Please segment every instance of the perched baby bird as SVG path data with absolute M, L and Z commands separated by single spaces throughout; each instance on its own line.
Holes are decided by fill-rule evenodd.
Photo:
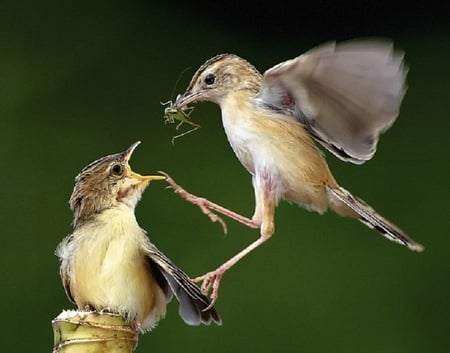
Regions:
M 164 180 L 163 176 L 143 176 L 131 171 L 129 160 L 134 150 L 140 142 L 136 142 L 124 152 L 101 158 L 86 166 L 76 178 L 75 185 L 70 201 L 71 208 L 74 212 L 73 233 L 66 237 L 58 246 L 57 253 L 61 261 L 60 273 L 67 295 L 81 309 L 93 309 L 99 312 L 106 311 L 122 315 L 135 329 L 144 332 L 153 328 L 166 313 L 166 305 L 174 294 L 180 303 L 179 314 L 188 325 L 210 324 L 211 320 L 220 325 L 221 320 L 210 301 L 190 279 L 150 242 L 145 232 L 137 223 L 134 212 L 136 205 L 151 180 Z
M 360 164 L 372 158 L 375 152 L 379 134 L 389 128 L 397 117 L 402 99 L 406 90 L 405 81 L 407 71 L 404 65 L 402 52 L 394 52 L 390 42 L 366 40 L 332 43 L 313 49 L 298 57 L 275 66 L 262 75 L 247 61 L 235 55 L 227 54 L 218 55 L 205 62 L 194 75 L 185 93 L 178 96 L 174 108 L 186 109 L 188 104 L 200 101 L 210 101 L 220 105 L 223 125 L 229 142 L 238 159 L 252 176 L 256 205 L 254 214 L 251 220 L 227 210 L 223 213 L 253 227 L 261 227 L 261 237 L 218 269 L 197 279 L 203 281 L 203 294 L 213 288 L 212 299 L 216 300 L 218 286 L 223 273 L 249 252 L 267 240 L 274 232 L 274 211 L 280 199 L 288 200 L 320 213 L 330 208 L 340 215 L 355 218 L 378 231 L 387 238 L 417 251 L 424 249 L 398 228 L 381 216 L 363 201 L 340 186 L 331 173 L 321 151 L 314 145 L 313 138 L 342 160 Z M 217 210 L 209 204 L 207 200 L 190 198 L 200 206 Z

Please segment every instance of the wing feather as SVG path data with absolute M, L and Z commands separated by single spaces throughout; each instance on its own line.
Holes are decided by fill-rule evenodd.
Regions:
M 213 321 L 220 325 L 222 320 L 214 307 L 208 308 L 211 303 L 207 297 L 201 293 L 200 289 L 193 283 L 191 279 L 168 258 L 151 243 L 147 240 L 144 245 L 144 250 L 151 261 L 155 263 L 168 283 L 172 292 L 180 303 L 179 313 L 185 322 L 190 325 L 209 324 Z
M 403 53 L 393 51 L 392 43 L 385 41 L 351 41 L 338 44 L 330 43 L 311 50 L 296 58 L 282 63 L 265 72 L 263 86 L 258 96 L 259 101 L 266 106 L 279 110 L 289 111 L 304 124 L 313 136 L 322 144 L 341 159 L 355 163 L 362 163 L 372 158 L 375 152 L 379 134 L 389 128 L 398 116 L 400 105 L 406 90 L 405 82 L 407 71 L 403 61 Z

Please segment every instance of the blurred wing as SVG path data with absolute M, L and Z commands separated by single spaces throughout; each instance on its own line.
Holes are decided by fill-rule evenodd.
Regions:
M 149 258 L 158 268 L 168 283 L 172 292 L 178 300 L 180 304 L 179 313 L 185 322 L 190 325 L 198 325 L 202 323 L 208 325 L 213 321 L 220 325 L 221 323 L 221 318 L 213 307 L 207 310 L 204 310 L 210 306 L 210 301 L 183 271 L 177 267 L 160 251 L 148 241 L 144 245 L 144 250 Z
M 379 134 L 389 128 L 397 117 L 402 99 L 406 90 L 405 80 L 407 72 L 403 60 L 403 53 L 394 51 L 390 42 L 366 40 L 327 44 L 313 49 L 294 59 L 279 64 L 265 72 L 263 86 L 258 96 L 259 102 L 269 108 L 279 111 L 291 111 L 319 142 L 341 159 L 359 164 L 371 159 L 375 152 Z

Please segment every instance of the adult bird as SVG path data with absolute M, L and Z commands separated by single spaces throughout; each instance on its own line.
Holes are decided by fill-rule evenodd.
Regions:
M 340 215 L 355 218 L 378 231 L 387 238 L 404 245 L 413 250 L 420 251 L 424 248 L 361 200 L 339 185 L 331 173 L 322 153 L 313 142 L 315 140 L 342 160 L 360 164 L 372 158 L 375 152 L 379 134 L 389 128 L 397 118 L 401 102 L 406 90 L 405 80 L 407 72 L 403 59 L 403 53 L 393 50 L 392 42 L 380 40 L 355 40 L 338 44 L 330 43 L 313 49 L 294 59 L 278 64 L 261 75 L 255 67 L 247 61 L 233 54 L 218 55 L 205 62 L 195 73 L 186 91 L 178 96 L 174 106 L 180 110 L 186 109 L 188 104 L 200 101 L 209 101 L 220 105 L 223 126 L 229 142 L 236 156 L 252 176 L 256 204 L 253 216 L 251 220 L 226 210 L 222 212 L 252 227 L 260 227 L 261 237 L 217 269 L 197 279 L 203 281 L 202 287 L 204 294 L 212 288 L 211 299 L 217 299 L 219 284 L 223 274 L 246 254 L 269 239 L 274 232 L 274 212 L 279 200 L 284 199 L 321 213 L 330 208 Z M 215 209 L 204 199 L 197 200 L 191 197 L 191 201 L 197 202 L 201 207 Z
M 75 179 L 75 185 L 70 200 L 70 208 L 74 211 L 73 232 L 60 243 L 57 249 L 57 254 L 61 261 L 60 274 L 68 297 L 81 309 L 91 309 L 100 312 L 105 311 L 122 315 L 132 327 L 141 332 L 149 331 L 165 316 L 167 304 L 174 295 L 180 303 L 179 314 L 188 325 L 210 324 L 212 320 L 220 325 L 221 319 L 209 300 L 181 269 L 177 267 L 150 241 L 145 232 L 138 224 L 135 215 L 135 208 L 150 181 L 166 179 L 161 176 L 143 176 L 132 171 L 128 161 L 139 142 L 130 146 L 126 151 L 101 158 L 87 165 Z

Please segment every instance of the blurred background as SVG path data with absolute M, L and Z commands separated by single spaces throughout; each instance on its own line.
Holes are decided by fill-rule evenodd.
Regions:
M 231 52 L 250 60 L 262 72 L 323 42 L 365 36 L 388 36 L 407 53 L 409 89 L 396 124 L 382 137 L 375 158 L 361 167 L 342 162 L 327 153 L 331 169 L 342 185 L 365 200 L 427 247 L 421 255 L 388 241 L 358 222 L 329 213 L 321 216 L 283 202 L 276 211 L 276 236 L 224 275 L 218 305 L 224 323 L 221 327 L 188 327 L 179 318 L 175 301 L 169 305 L 167 316 L 154 331 L 141 337 L 137 352 L 304 352 L 429 353 L 448 352 L 450 341 L 449 191 L 450 31 L 448 13 L 431 0 L 418 6 L 403 6 L 391 1 L 289 1 L 276 4 L 255 1 L 225 2 L 201 1 L 31 1 L 15 2 L 7 0 L 0 3 L 0 137 L 1 151 L 0 196 L 1 272 L 2 352 L 50 352 L 53 342 L 51 321 L 62 309 L 74 307 L 67 299 L 58 275 L 59 264 L 53 249 L 71 230 L 72 215 L 68 203 L 76 174 L 88 163 L 104 155 L 122 151 L 136 140 L 142 141 L 130 164 L 139 173 L 167 172 L 186 189 L 251 217 L 254 203 L 250 177 L 233 155 L 222 129 L 219 108 L 211 103 L 198 104 L 191 118 L 203 127 L 171 144 L 176 126 L 164 124 L 162 102 L 173 98 L 185 89 L 193 73 L 205 60 L 218 53 Z M 227 219 L 229 231 L 227 237 L 196 208 L 166 189 L 162 181 L 150 185 L 137 209 L 138 220 L 153 242 L 192 277 L 213 269 L 259 236 L 257 232 Z

